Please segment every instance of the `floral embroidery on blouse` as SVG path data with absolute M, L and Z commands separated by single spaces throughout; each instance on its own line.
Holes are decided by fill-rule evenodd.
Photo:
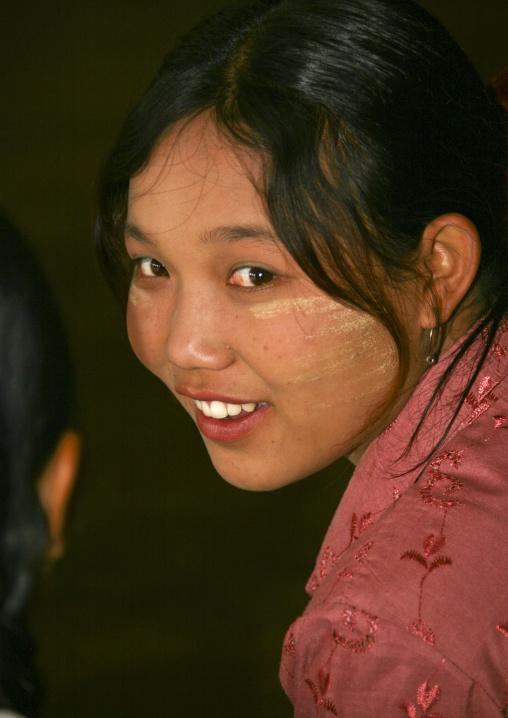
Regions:
M 306 679 L 305 682 L 311 691 L 316 707 L 316 718 L 319 716 L 319 708 L 323 707 L 325 714 L 329 713 L 333 715 L 338 716 L 337 710 L 334 704 L 329 700 L 325 696 L 330 686 L 330 674 L 322 667 L 318 672 L 316 680 Z
M 333 629 L 332 634 L 333 646 L 325 665 L 328 666 L 338 646 L 355 653 L 360 654 L 371 648 L 375 641 L 378 625 L 378 618 L 364 611 L 353 606 L 344 607 L 342 618 L 342 625 Z M 330 714 L 338 716 L 336 707 L 326 696 L 331 684 L 330 673 L 322 666 L 314 679 L 306 678 L 305 682 L 311 692 L 316 708 L 316 718 L 319 718 L 320 708 L 323 715 Z
M 357 562 L 361 561 L 366 557 L 373 545 L 372 541 L 361 547 L 361 549 L 356 553 L 354 557 Z
M 334 578 L 333 581 L 334 581 L 333 586 L 337 584 L 343 579 L 350 579 L 354 577 L 356 573 L 356 569 L 347 566 L 339 572 Z M 358 564 L 364 561 L 368 554 L 374 544 L 373 542 L 368 542 L 355 554 L 354 559 Z M 335 565 L 339 557 L 332 559 L 332 565 Z M 333 554 L 332 550 L 330 554 Z
M 336 556 L 331 546 L 326 546 L 323 551 L 322 556 L 319 563 L 319 574 L 321 579 L 324 579 L 328 574 L 329 568 L 334 566 L 338 560 L 338 556 Z
M 340 645 L 350 650 L 355 653 L 362 653 L 371 648 L 374 642 L 378 628 L 378 618 L 360 609 L 351 606 L 345 608 L 343 614 L 343 621 L 344 629 L 339 630 L 335 628 L 332 632 L 332 638 L 335 644 Z
M 477 398 L 471 391 L 466 398 L 466 403 L 472 410 L 468 419 L 466 420 L 465 425 L 468 425 L 472 423 L 485 411 L 489 409 L 491 405 L 499 399 L 493 392 L 494 386 L 490 377 L 491 376 L 486 376 L 480 381 Z
M 335 554 L 331 546 L 326 546 L 323 550 L 319 564 L 319 575 L 321 580 L 327 577 L 330 569 L 333 568 L 339 559 L 339 555 Z M 372 547 L 373 542 L 367 542 L 355 555 L 355 561 L 360 562 L 365 558 Z M 349 568 L 345 568 L 336 577 L 337 580 L 344 578 L 352 578 L 354 574 L 354 569 Z M 315 591 L 319 585 L 316 581 L 311 586 L 311 591 Z
M 291 662 L 296 654 L 295 628 L 297 624 L 301 619 L 297 618 L 291 625 L 288 631 L 282 650 L 282 664 L 290 677 L 294 680 L 294 675 L 288 665 L 288 661 Z
M 422 604 L 424 584 L 429 575 L 436 570 L 444 566 L 453 564 L 451 558 L 441 554 L 430 560 L 434 556 L 446 545 L 446 537 L 442 534 L 437 537 L 432 534 L 426 537 L 423 543 L 423 551 L 413 550 L 406 551 L 400 556 L 401 560 L 406 559 L 412 560 L 424 568 L 425 572 L 420 581 L 419 591 L 418 614 L 418 619 L 407 626 L 407 630 L 411 633 L 421 637 L 427 643 L 433 646 L 435 643 L 435 638 L 433 630 L 422 620 Z
M 377 608 L 376 601 L 371 601 L 365 610 L 336 600 L 347 595 L 350 602 L 355 602 L 355 580 L 367 581 L 370 573 L 361 571 L 359 564 L 364 561 L 380 574 L 374 554 L 383 547 L 377 543 L 375 524 L 391 508 L 404 510 L 406 503 L 400 500 L 411 484 L 402 480 L 400 488 L 389 484 L 387 493 L 379 481 L 398 475 L 389 472 L 392 451 L 395 457 L 407 423 L 410 428 L 412 413 L 406 411 L 399 423 L 401 430 L 396 434 L 391 432 L 395 422 L 380 436 L 387 438 L 374 447 L 357 475 L 362 477 L 348 497 L 347 509 L 338 514 L 339 521 L 326 539 L 308 590 L 313 593 L 326 581 L 326 591 L 311 600 L 324 612 L 325 622 L 313 624 L 311 610 L 297 628 L 295 622 L 289 630 L 283 648 L 282 667 L 291 680 L 285 684 L 290 695 L 299 668 L 303 668 L 303 684 L 297 687 L 298 694 L 315 707 L 304 715 L 326 718 L 340 714 L 344 718 L 348 692 L 355 687 L 340 683 L 342 662 L 348 653 L 355 665 L 360 666 L 363 660 L 361 656 L 371 652 L 370 671 L 376 664 L 378 625 L 384 614 L 373 615 Z M 451 520 L 469 517 L 475 494 L 483 479 L 483 472 L 475 473 L 483 448 L 498 431 L 508 429 L 508 412 L 502 413 L 501 405 L 506 402 L 505 375 L 508 356 L 508 323 L 505 319 L 501 325 L 486 366 L 475 382 L 454 422 L 446 444 L 431 459 L 418 479 L 415 472 L 410 478 L 417 483 L 408 495 L 414 506 L 420 504 L 419 520 L 406 534 L 404 543 L 393 544 L 390 555 L 396 561 L 412 562 L 413 568 L 407 565 L 408 575 L 415 577 L 408 586 L 410 614 L 405 614 L 401 628 L 423 641 L 410 641 L 415 650 L 430 657 L 429 648 L 437 646 L 442 657 L 448 650 L 441 614 L 432 612 L 436 597 L 431 591 L 439 587 L 442 575 L 444 590 L 450 592 L 455 571 L 461 580 L 464 567 L 463 547 L 458 544 L 460 525 Z M 439 710 L 440 699 L 447 692 L 447 682 L 426 671 L 423 675 L 415 675 L 414 687 L 409 695 L 390 696 L 390 705 L 408 718 L 446 718 Z M 495 697 L 497 714 L 508 716 L 508 665 L 498 667 L 502 677 L 506 668 L 504 693 Z M 446 419 L 446 412 L 436 412 L 436 431 L 422 437 L 422 447 L 431 445 L 431 439 Z M 381 488 L 368 495 L 357 492 L 366 478 L 375 478 Z M 497 632 L 508 639 L 508 621 L 494 622 L 490 623 L 491 634 Z M 312 657 L 316 648 L 314 628 L 327 627 L 319 639 L 319 653 Z M 460 391 L 460 385 L 450 384 L 449 399 L 451 405 Z M 344 591 L 339 584 L 347 579 L 354 579 Z M 429 575 L 439 572 L 436 587 Z M 466 381 L 469 369 L 465 360 L 463 375 Z M 481 417 L 477 429 L 468 429 Z M 411 409 L 419 407 L 417 395 Z M 506 444 L 498 442 L 496 448 L 506 448 Z M 390 636 L 383 633 L 383 640 L 390 642 Z M 312 647 L 311 654 L 307 650 L 307 639 Z M 322 603 L 332 606 L 329 613 Z M 306 634 L 310 629 L 313 633 L 308 640 Z M 368 540 L 362 536 L 369 529 Z M 473 460 L 469 471 L 468 459 Z M 493 484 L 498 492 L 504 490 Z
M 283 646 L 283 654 L 289 656 L 295 655 L 296 651 L 295 640 L 293 631 L 290 629 L 287 639 Z
M 420 491 L 420 496 L 423 502 L 444 511 L 440 535 L 428 534 L 423 541 L 423 548 L 421 552 L 415 549 L 407 550 L 400 556 L 401 560 L 406 559 L 413 561 L 426 570 L 419 583 L 418 618 L 407 626 L 407 630 L 414 635 L 420 637 L 431 646 L 435 646 L 435 635 L 433 629 L 422 619 L 422 606 L 424 587 L 427 578 L 436 570 L 444 566 L 452 566 L 452 559 L 442 554 L 435 556 L 445 547 L 446 539 L 444 532 L 448 511 L 464 504 L 456 496 L 463 487 L 463 482 L 457 477 L 442 471 L 441 467 L 444 461 L 450 462 L 450 470 L 457 469 L 461 462 L 461 451 L 450 450 L 440 453 L 430 464 L 428 472 L 429 478 Z
M 349 549 L 354 541 L 358 541 L 361 535 L 373 524 L 375 515 L 385 513 L 386 507 L 375 513 L 367 512 L 359 517 L 354 512 L 352 515 L 350 529 L 350 539 L 348 544 L 344 550 Z M 326 578 L 339 559 L 341 554 L 335 552 L 332 546 L 326 545 L 323 549 L 321 556 L 318 563 L 318 571 L 321 582 Z M 365 557 L 370 549 L 372 543 L 368 543 L 354 556 L 357 561 Z M 397 501 L 400 497 L 400 493 L 395 487 L 393 490 L 393 502 Z M 317 590 L 319 583 L 314 580 L 309 587 L 311 592 Z
M 438 685 L 430 686 L 429 682 L 426 681 L 420 685 L 417 691 L 416 704 L 412 703 L 401 703 L 399 707 L 405 714 L 409 718 L 445 718 L 442 713 L 429 712 L 436 704 L 439 700 L 441 696 L 441 690 Z
M 443 549 L 446 543 L 446 537 L 444 532 L 448 511 L 464 505 L 457 496 L 463 487 L 463 482 L 457 477 L 441 470 L 443 462 L 449 462 L 450 471 L 456 470 L 460 465 L 467 447 L 459 451 L 451 450 L 440 453 L 430 464 L 428 471 L 429 478 L 420 491 L 420 496 L 423 502 L 444 511 L 441 533 L 437 537 L 430 533 L 423 541 L 423 552 L 412 549 L 405 551 L 399 558 L 411 560 L 423 567 L 426 570 L 419 583 L 418 618 L 406 627 L 409 632 L 420 637 L 431 646 L 435 646 L 435 635 L 433 630 L 422 618 L 422 602 L 425 581 L 431 573 L 445 565 L 452 566 L 452 559 L 448 556 L 442 555 L 436 556 L 431 562 L 429 559 Z M 466 400 L 472 411 L 469 417 L 462 425 L 468 426 L 481 416 L 497 399 L 492 390 L 493 384 L 489 376 L 485 376 L 480 380 L 477 398 L 471 391 Z M 506 421 L 505 416 L 494 416 L 494 428 L 491 434 L 482 441 L 487 442 L 499 428 L 503 427 Z
M 373 517 L 371 512 L 367 512 L 359 518 L 354 512 L 351 520 L 350 537 L 350 541 L 347 547 L 348 548 L 352 545 L 353 541 L 358 540 L 362 534 L 366 531 L 373 522 Z
M 463 488 L 463 484 L 460 479 L 451 475 L 441 471 L 441 464 L 447 459 L 450 463 L 452 469 L 456 469 L 459 465 L 461 461 L 461 452 L 453 451 L 447 451 L 438 455 L 431 463 L 428 472 L 430 477 L 420 491 L 420 495 L 424 503 L 430 504 L 438 508 L 447 510 L 462 505 L 462 502 L 456 498 L 457 493 Z

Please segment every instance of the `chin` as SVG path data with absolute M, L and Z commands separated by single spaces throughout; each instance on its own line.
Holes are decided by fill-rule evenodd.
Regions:
M 310 475 L 323 466 L 308 470 L 304 468 L 299 470 L 295 467 L 293 471 L 289 469 L 282 471 L 280 462 L 270 462 L 266 461 L 256 462 L 250 462 L 246 460 L 238 463 L 238 459 L 228 461 L 227 459 L 215 457 L 210 452 L 210 457 L 216 471 L 226 482 L 240 489 L 257 492 L 264 492 L 278 489 L 296 482 Z

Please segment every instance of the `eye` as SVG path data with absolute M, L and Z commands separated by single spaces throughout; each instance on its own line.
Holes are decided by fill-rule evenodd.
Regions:
M 163 264 L 151 257 L 142 257 L 134 259 L 136 274 L 141 277 L 150 278 L 168 276 L 168 273 Z
M 241 267 L 234 271 L 228 283 L 238 286 L 250 288 L 263 286 L 268 284 L 275 279 L 275 274 L 268 270 L 260 267 Z

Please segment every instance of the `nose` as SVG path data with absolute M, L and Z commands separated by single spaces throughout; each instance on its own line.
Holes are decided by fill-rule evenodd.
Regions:
M 197 291 L 188 291 L 181 294 L 174 308 L 170 319 L 166 347 L 166 356 L 169 361 L 181 370 L 204 369 L 217 371 L 227 368 L 234 360 L 234 353 L 229 344 L 231 340 L 232 323 L 221 303 L 206 293 Z

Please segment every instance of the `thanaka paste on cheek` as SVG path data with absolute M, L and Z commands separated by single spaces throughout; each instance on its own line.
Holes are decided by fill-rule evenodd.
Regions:
M 339 305 L 340 309 L 344 308 L 331 298 L 324 296 L 312 296 L 310 297 L 299 297 L 276 300 L 251 307 L 251 311 L 254 316 L 259 319 L 265 320 L 273 318 L 283 314 L 294 312 L 300 313 L 304 316 L 313 315 L 319 313 L 327 313 L 331 311 L 336 311 Z
M 129 289 L 128 300 L 128 305 L 129 305 L 136 309 L 140 306 L 147 303 L 146 294 L 144 296 L 135 286 L 131 285 Z
M 394 379 L 397 368 L 397 359 L 396 352 L 387 346 L 387 352 L 380 364 L 373 362 L 372 367 L 363 371 L 359 374 L 354 372 L 354 364 L 356 353 L 345 356 L 342 352 L 337 357 L 337 350 L 332 349 L 322 352 L 315 352 L 305 357 L 308 368 L 303 367 L 303 371 L 294 377 L 290 383 L 297 385 L 304 383 L 317 382 L 329 376 L 340 373 L 344 373 L 344 393 L 341 398 L 342 404 L 361 398 L 386 387 L 388 389 Z M 346 399 L 344 394 L 352 395 Z
M 369 337 L 373 340 L 377 340 L 384 331 L 378 321 L 368 314 L 358 309 L 340 303 L 328 296 L 311 296 L 290 298 L 272 301 L 261 305 L 252 307 L 251 311 L 257 319 L 268 320 L 284 314 L 294 313 L 297 320 L 303 320 L 302 327 L 306 340 L 337 334 L 349 333 L 354 340 L 355 347 L 359 350 L 363 348 L 368 340 L 364 333 L 375 331 L 376 337 Z M 328 315 L 328 320 L 324 320 L 318 327 L 314 326 L 312 334 L 307 333 L 304 321 L 307 316 L 312 316 L 317 314 Z
M 395 376 L 398 364 L 397 353 L 391 337 L 378 321 L 368 314 L 357 309 L 341 304 L 327 296 L 313 296 L 289 298 L 270 302 L 250 309 L 257 318 L 266 322 L 286 314 L 293 314 L 296 321 L 300 323 L 303 339 L 314 346 L 316 350 L 294 356 L 298 366 L 298 373 L 292 376 L 289 383 L 295 385 L 318 381 L 340 373 L 344 375 L 344 395 L 340 400 L 348 404 L 385 388 L 389 388 Z M 357 373 L 355 364 L 357 357 L 374 352 L 372 366 L 363 368 L 361 374 Z M 312 322 L 312 333 L 307 332 L 305 318 L 321 314 L 324 320 L 316 327 L 315 321 Z M 340 337 L 340 343 L 329 348 L 326 341 L 331 336 Z M 279 333 L 279 342 L 283 337 Z M 323 339 L 326 343 L 322 346 Z
M 332 375 L 340 374 L 344 375 L 344 392 L 349 397 L 343 396 L 341 400 L 348 403 L 390 386 L 395 376 L 398 364 L 397 353 L 393 342 L 384 328 L 370 315 L 334 303 L 335 308 L 319 328 L 315 328 L 312 336 L 307 335 L 306 340 L 312 340 L 316 350 L 301 357 L 302 370 L 291 382 L 297 384 L 318 381 Z M 358 357 L 369 357 L 369 353 L 372 358 L 371 366 L 364 364 L 360 374 L 357 369 L 356 362 Z M 339 344 L 321 346 L 321 342 L 332 335 L 340 338 Z
M 159 317 L 158 306 L 149 293 L 144 292 L 131 284 L 128 297 L 127 312 L 127 330 L 130 344 L 136 356 L 149 370 L 156 374 L 158 366 L 164 364 L 163 357 L 156 363 L 153 358 L 160 356 L 157 350 L 157 333 L 154 333 L 154 327 L 159 324 Z

